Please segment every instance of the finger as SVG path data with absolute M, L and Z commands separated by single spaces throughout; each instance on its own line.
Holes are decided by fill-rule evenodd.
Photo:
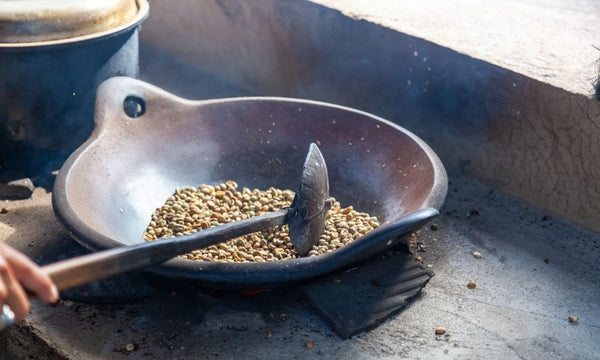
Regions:
M 0 277 L 6 288 L 7 295 L 4 302 L 6 304 L 11 308 L 15 315 L 15 321 L 20 321 L 26 316 L 29 311 L 29 301 L 24 290 L 16 278 L 15 278 L 10 266 L 4 257 L 0 256 Z
M 5 303 L 8 297 L 9 293 L 8 294 L 8 289 L 1 275 L 0 276 L 0 306 Z M 0 259 L 2 258 L 0 254 Z
M 16 277 L 26 288 L 34 293 L 43 301 L 50 303 L 56 302 L 58 299 L 58 292 L 52 280 L 41 270 L 39 266 L 32 261 L 26 256 L 14 249 L 10 248 L 6 248 L 4 251 L 6 255 L 6 258 L 10 265 L 13 273 Z

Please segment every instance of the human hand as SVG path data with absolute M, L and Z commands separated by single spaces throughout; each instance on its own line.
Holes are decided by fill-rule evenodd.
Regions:
M 43 301 L 49 303 L 57 302 L 59 296 L 58 291 L 52 280 L 32 261 L 25 255 L 6 244 L 0 242 L 0 309 L 5 310 L 7 305 L 9 310 L 13 310 L 15 323 L 21 320 L 28 314 L 30 308 L 30 304 L 25 289 L 35 294 Z

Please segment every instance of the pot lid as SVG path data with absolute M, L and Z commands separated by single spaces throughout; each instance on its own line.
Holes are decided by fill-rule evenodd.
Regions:
M 147 16 L 149 6 L 147 0 L 0 0 L 0 47 L 13 47 L 47 45 L 73 42 L 95 38 L 120 32 L 138 24 Z

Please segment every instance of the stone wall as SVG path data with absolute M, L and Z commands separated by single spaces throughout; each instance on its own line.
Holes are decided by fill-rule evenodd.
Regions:
M 154 0 L 151 4 L 150 18 L 142 25 L 141 46 L 169 53 L 190 67 L 213 74 L 254 94 L 296 97 L 326 101 L 361 109 L 391 120 L 413 131 L 429 143 L 439 155 L 451 174 L 461 172 L 474 177 L 535 206 L 596 231 L 600 229 L 600 181 L 600 103 L 588 96 L 573 93 L 425 40 L 367 21 L 347 16 L 341 12 L 311 2 L 267 0 L 255 1 L 208 1 L 178 0 L 178 7 L 171 7 L 167 0 Z

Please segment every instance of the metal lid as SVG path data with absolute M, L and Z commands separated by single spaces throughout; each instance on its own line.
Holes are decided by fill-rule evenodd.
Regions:
M 50 45 L 68 43 L 101 37 L 122 31 L 138 24 L 147 16 L 149 8 L 148 0 L 0 0 L 0 47 L 18 47 Z

